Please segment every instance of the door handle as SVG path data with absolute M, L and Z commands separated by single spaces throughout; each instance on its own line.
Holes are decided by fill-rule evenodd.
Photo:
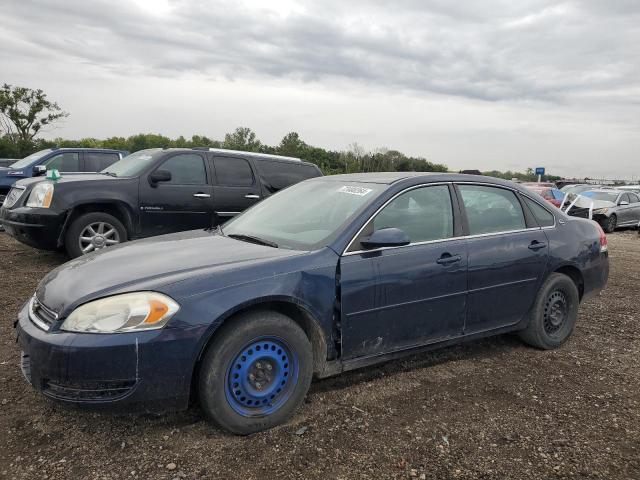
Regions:
M 444 253 L 437 261 L 436 259 L 436 263 L 443 265 L 448 265 L 453 263 L 458 262 L 462 259 L 460 255 L 453 255 L 446 253 Z
M 543 242 L 539 242 L 535 240 L 527 247 L 531 250 L 536 251 L 546 247 L 548 245 L 547 244 Z
M 260 197 L 259 195 L 253 194 L 249 194 L 245 195 L 245 198 L 250 199 L 259 199 Z
M 200 198 L 210 198 L 211 196 L 210 194 L 202 193 L 197 193 L 193 195 L 193 197 Z

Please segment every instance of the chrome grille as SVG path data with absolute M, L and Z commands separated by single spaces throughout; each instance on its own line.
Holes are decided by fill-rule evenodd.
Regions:
M 13 187 L 3 200 L 2 206 L 6 208 L 10 208 L 14 206 L 20 198 L 25 191 L 25 187 Z
M 29 307 L 29 318 L 34 324 L 43 330 L 48 331 L 58 318 L 57 314 L 40 303 L 35 295 L 34 295 L 31 300 Z

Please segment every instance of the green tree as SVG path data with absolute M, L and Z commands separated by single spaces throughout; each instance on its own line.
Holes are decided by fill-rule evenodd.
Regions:
M 40 89 L 35 90 L 23 87 L 14 87 L 5 83 L 0 90 L 0 127 L 8 137 L 12 138 L 18 144 L 27 146 L 39 132 L 61 119 L 70 115 L 60 108 L 57 103 L 48 100 L 46 94 Z
M 222 145 L 223 148 L 236 150 L 257 152 L 260 151 L 261 143 L 257 138 L 255 133 L 250 128 L 244 127 L 237 127 L 234 132 L 225 134 L 224 141 Z
M 276 150 L 278 154 L 288 156 L 297 157 L 301 157 L 305 155 L 307 148 L 307 144 L 301 140 L 297 132 L 290 132 L 284 136 Z

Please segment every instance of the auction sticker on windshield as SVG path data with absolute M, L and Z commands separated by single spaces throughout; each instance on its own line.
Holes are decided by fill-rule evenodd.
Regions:
M 343 186 L 337 191 L 342 193 L 346 193 L 359 196 L 364 196 L 371 192 L 373 190 L 371 189 L 362 187 L 352 186 Z

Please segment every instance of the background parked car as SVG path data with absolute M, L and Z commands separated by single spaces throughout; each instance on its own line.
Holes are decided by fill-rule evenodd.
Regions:
M 42 150 L 17 161 L 6 168 L 0 168 L 0 203 L 9 191 L 12 185 L 18 180 L 35 176 L 43 175 L 47 169 L 56 169 L 61 172 L 97 172 L 122 159 L 129 152 L 107 149 L 75 148 L 54 148 Z
M 323 175 L 318 167 L 295 158 L 218 149 L 151 149 L 134 153 L 97 174 L 68 175 L 54 182 L 41 178 L 26 179 L 17 183 L 0 209 L 0 222 L 8 233 L 23 243 L 42 249 L 55 249 L 64 247 L 70 256 L 74 257 L 133 239 L 181 231 L 215 227 L 272 193 L 302 180 Z
M 565 194 L 560 190 L 552 186 L 544 186 L 544 184 L 532 184 L 524 184 L 528 189 L 536 193 L 541 196 L 547 201 L 553 205 L 559 208 L 565 196 Z
M 18 159 L 2 158 L 0 158 L 0 167 L 4 167 L 4 168 L 8 167 L 12 164 L 18 161 Z
M 582 192 L 578 197 L 566 203 L 563 209 L 569 215 L 588 218 L 591 213 L 592 218 L 598 222 L 607 233 L 613 232 L 617 227 L 637 227 L 640 222 L 640 196 L 633 192 L 627 192 L 619 190 L 600 189 Z

